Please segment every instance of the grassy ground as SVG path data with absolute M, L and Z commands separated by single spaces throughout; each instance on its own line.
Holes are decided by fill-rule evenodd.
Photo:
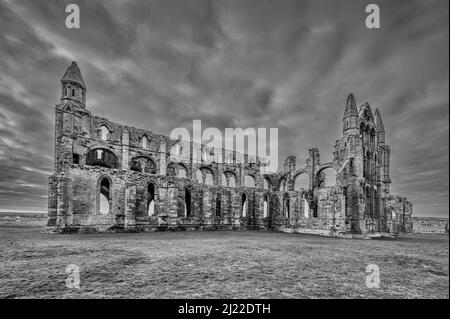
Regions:
M 446 235 L 405 235 L 396 240 L 360 240 L 338 239 L 307 235 L 266 232 L 170 232 L 123 234 L 95 234 L 53 235 L 43 233 L 42 223 L 0 223 L 0 298 L 343 298 L 449 298 L 449 241 Z M 365 270 L 368 264 L 377 264 L 380 269 L 381 283 L 379 289 L 368 289 L 365 284 L 366 275 Z M 80 267 L 81 286 L 79 290 L 66 288 L 66 267 L 71 263 Z

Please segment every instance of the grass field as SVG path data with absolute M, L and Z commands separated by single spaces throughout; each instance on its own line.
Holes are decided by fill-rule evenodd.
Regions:
M 270 232 L 169 232 L 121 234 L 87 234 L 55 235 L 43 233 L 42 223 L 19 223 L 10 222 L 0 224 L 0 298 L 449 298 L 449 241 L 447 235 L 405 235 L 395 240 L 360 240 L 328 238 L 319 236 Z M 80 267 L 81 289 L 68 289 L 65 285 L 67 275 L 64 270 L 69 263 Z M 381 283 L 379 289 L 368 289 L 365 284 L 366 275 L 365 270 L 368 264 L 379 265 Z

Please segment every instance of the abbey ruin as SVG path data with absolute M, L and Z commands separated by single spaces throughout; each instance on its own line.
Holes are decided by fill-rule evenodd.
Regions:
M 332 162 L 322 162 L 318 148 L 309 149 L 306 165 L 298 168 L 295 155 L 286 158 L 283 169 L 276 173 L 261 173 L 259 160 L 237 163 L 235 152 L 223 150 L 223 162 L 219 163 L 204 155 L 200 164 L 192 160 L 192 144 L 142 129 L 116 124 L 105 118 L 93 115 L 86 106 L 86 86 L 76 62 L 72 62 L 61 79 L 61 99 L 55 110 L 55 140 L 54 173 L 49 179 L 48 229 L 58 232 L 186 230 L 272 230 L 329 235 L 363 234 L 381 232 L 411 232 L 412 204 L 405 198 L 390 193 L 390 146 L 385 144 L 385 128 L 378 108 L 373 114 L 368 102 L 358 107 L 352 93 L 348 96 L 343 115 L 343 135 L 336 141 Z M 211 151 L 201 145 L 202 155 Z

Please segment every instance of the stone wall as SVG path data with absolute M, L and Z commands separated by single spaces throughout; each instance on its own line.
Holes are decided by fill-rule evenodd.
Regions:
M 412 210 L 412 203 L 405 198 L 397 195 L 391 195 L 386 198 L 386 204 L 390 230 L 390 232 L 395 233 L 410 233 L 413 231 Z
M 287 157 L 280 172 L 266 173 L 259 159 L 250 162 L 247 155 L 223 149 L 220 157 L 210 148 L 187 141 L 176 140 L 145 130 L 115 123 L 106 118 L 93 115 L 86 107 L 86 88 L 79 69 L 74 61 L 62 79 L 62 86 L 75 88 L 77 95 L 64 95 L 55 109 L 55 140 L 54 173 L 49 179 L 48 227 L 60 232 L 71 231 L 126 231 L 248 229 L 263 230 L 268 229 L 329 235 L 372 233 L 386 231 L 395 233 L 412 231 L 412 204 L 405 198 L 391 195 L 389 191 L 389 146 L 385 144 L 385 134 L 380 115 L 376 110 L 376 121 L 367 102 L 357 110 L 353 95 L 349 96 L 343 121 L 343 136 L 336 142 L 332 160 L 328 162 L 322 161 L 318 148 L 309 148 L 305 166 L 298 165 L 294 154 Z M 239 158 L 246 159 L 242 164 Z
M 413 233 L 431 233 L 444 234 L 448 234 L 449 218 L 425 217 L 412 217 L 413 229 Z

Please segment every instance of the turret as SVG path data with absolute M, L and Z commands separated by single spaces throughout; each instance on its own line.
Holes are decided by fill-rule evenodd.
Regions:
M 354 94 L 349 94 L 348 96 L 344 114 L 343 119 L 343 131 L 344 135 L 353 133 L 357 135 L 359 131 L 358 112 L 355 99 L 353 95 Z
M 61 96 L 61 103 L 72 102 L 80 107 L 85 108 L 86 102 L 86 87 L 82 77 L 81 72 L 76 62 L 73 61 L 64 74 L 61 80 L 62 91 Z
M 385 130 L 384 126 L 380 113 L 378 109 L 376 109 L 375 114 L 375 122 L 377 129 L 377 140 L 379 145 L 384 145 L 385 141 Z

